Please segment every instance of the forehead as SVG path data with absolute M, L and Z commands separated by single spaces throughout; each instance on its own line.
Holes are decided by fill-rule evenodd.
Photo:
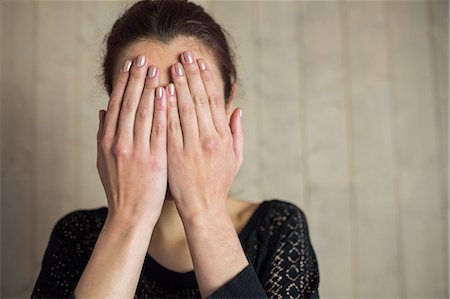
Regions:
M 142 54 L 146 56 L 148 60 L 148 66 L 153 65 L 157 66 L 159 68 L 161 76 L 161 85 L 164 86 L 173 81 L 172 80 L 170 74 L 170 67 L 181 60 L 180 56 L 184 51 L 188 50 L 192 52 L 195 59 L 202 58 L 206 60 L 212 71 L 217 85 L 220 90 L 223 90 L 223 84 L 217 64 L 211 51 L 195 38 L 181 36 L 174 39 L 170 42 L 166 44 L 155 40 L 142 40 L 134 42 L 124 49 L 118 60 L 114 70 L 113 82 L 119 70 L 126 60 L 130 59 L 131 60 L 135 59 L 138 55 Z

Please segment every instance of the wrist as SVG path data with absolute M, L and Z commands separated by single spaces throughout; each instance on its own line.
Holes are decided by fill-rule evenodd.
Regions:
M 187 221 L 200 220 L 204 218 L 208 218 L 213 219 L 218 216 L 229 216 L 226 204 L 226 200 L 214 200 L 214 203 L 208 203 L 208 200 L 189 199 L 187 200 L 175 202 L 178 211 L 182 220 Z
M 228 225 L 231 220 L 227 209 L 225 205 L 221 206 L 217 206 L 211 207 L 205 206 L 200 208 L 187 210 L 180 212 L 180 216 L 183 223 L 185 227 L 192 229 L 202 229 L 205 227 L 210 227 L 216 225 Z
M 128 213 L 108 212 L 107 217 L 105 221 L 105 225 L 107 225 L 114 229 L 119 230 L 126 232 L 133 233 L 133 232 L 140 233 L 146 232 L 151 234 L 156 224 L 157 220 L 152 219 L 143 217 L 136 215 L 129 215 Z

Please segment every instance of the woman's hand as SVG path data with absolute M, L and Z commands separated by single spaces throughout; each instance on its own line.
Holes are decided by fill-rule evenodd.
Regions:
M 211 70 L 203 59 L 195 60 L 191 52 L 187 51 L 182 56 L 181 62 L 171 66 L 171 73 L 174 83 L 167 86 L 168 112 L 168 170 L 169 188 L 181 217 L 190 217 L 209 209 L 224 209 L 230 188 L 243 160 L 243 131 L 240 108 L 233 112 L 229 125 L 224 105 L 223 91 L 219 91 L 213 77 Z
M 167 113 L 166 94 L 164 88 L 158 87 L 160 83 L 160 71 L 154 66 L 148 66 L 148 59 L 144 56 L 139 56 L 132 62 L 128 59 L 119 72 L 111 94 L 107 110 L 100 110 L 100 123 L 97 138 L 97 168 L 107 196 L 108 204 L 108 217 L 116 218 L 127 221 L 147 222 L 145 224 L 155 224 L 159 218 L 165 197 L 167 186 Z

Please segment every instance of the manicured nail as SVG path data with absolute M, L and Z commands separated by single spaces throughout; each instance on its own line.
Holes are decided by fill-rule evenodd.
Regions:
M 122 72 L 128 72 L 130 69 L 132 63 L 131 60 L 127 60 L 124 64 L 122 68 Z
M 177 63 L 175 67 L 176 73 L 180 76 L 182 76 L 184 73 L 182 65 L 179 63 Z
M 203 59 L 199 59 L 198 61 L 200 69 L 203 71 L 205 71 L 207 68 L 205 61 Z
M 153 66 L 150 66 L 149 70 L 149 74 L 150 78 L 152 78 L 156 76 L 157 69 L 156 66 L 152 65 Z
M 162 87 L 158 87 L 156 91 L 157 93 L 157 98 L 161 99 L 163 96 L 163 89 Z
M 174 96 L 175 94 L 175 87 L 173 83 L 170 83 L 167 88 L 168 90 L 169 95 Z
M 144 65 L 145 61 L 145 56 L 141 55 L 139 55 L 137 59 L 137 66 L 142 67 Z
M 192 64 L 194 60 L 193 61 L 193 56 L 191 52 L 189 51 L 185 51 L 183 55 L 184 55 L 184 58 L 185 62 L 189 63 L 187 64 Z
M 242 120 L 243 111 L 244 110 L 240 109 L 239 114 L 239 115 Z

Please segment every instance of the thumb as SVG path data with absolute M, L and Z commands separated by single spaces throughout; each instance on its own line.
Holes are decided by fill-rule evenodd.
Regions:
M 230 118 L 230 127 L 232 132 L 233 138 L 233 145 L 236 158 L 238 161 L 239 168 L 243 161 L 244 132 L 243 131 L 242 108 L 238 108 L 236 109 L 235 109 Z

